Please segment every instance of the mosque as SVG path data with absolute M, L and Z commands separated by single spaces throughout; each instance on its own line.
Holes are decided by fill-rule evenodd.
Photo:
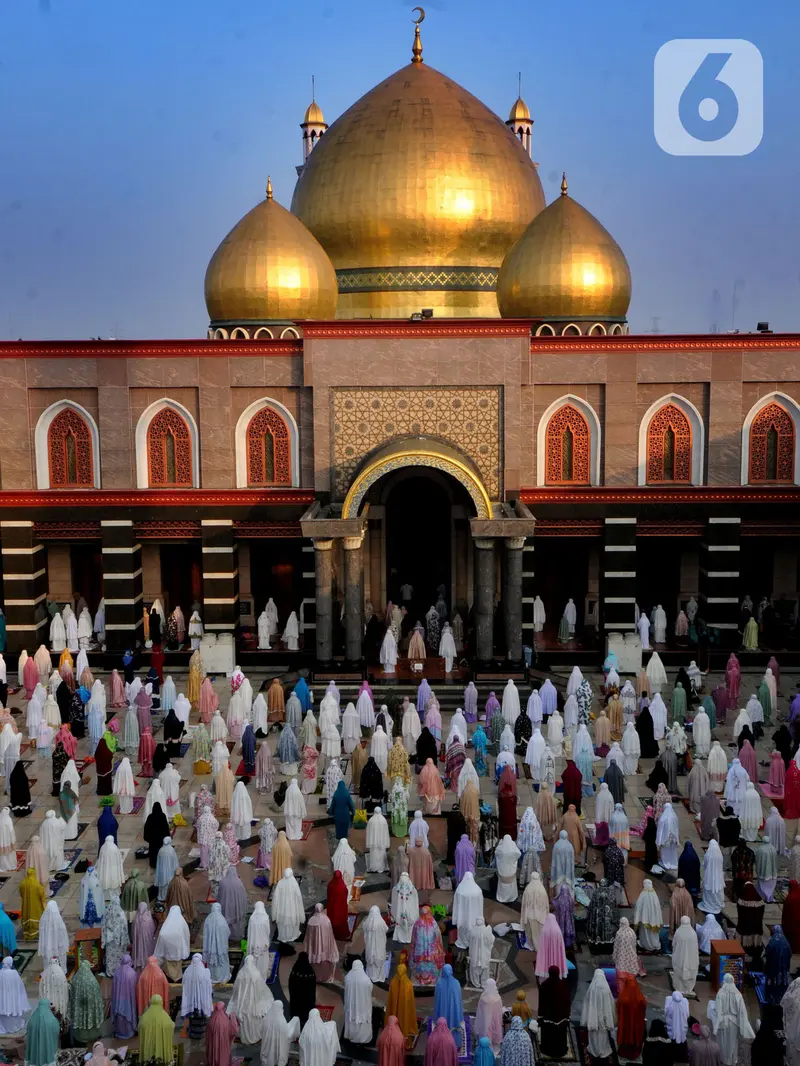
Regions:
M 422 618 L 443 585 L 445 602 L 464 619 L 467 658 L 518 664 L 534 643 L 576 661 L 576 647 L 604 649 L 606 633 L 634 630 L 637 611 L 663 606 L 670 635 L 679 612 L 692 598 L 719 646 L 739 647 L 743 599 L 769 606 L 772 644 L 785 649 L 793 638 L 798 587 L 800 448 L 800 337 L 762 332 L 734 335 L 636 336 L 626 321 L 633 283 L 625 255 L 610 233 L 577 199 L 592 195 L 576 174 L 547 205 L 533 155 L 535 121 L 520 97 L 505 121 L 427 61 L 417 22 L 410 61 L 371 89 L 329 125 L 315 100 L 301 122 L 303 160 L 288 211 L 271 188 L 218 245 L 206 272 L 207 334 L 194 340 L 21 342 L 1 344 L 5 431 L 0 442 L 2 591 L 9 650 L 38 647 L 49 621 L 46 605 L 84 596 L 92 612 L 105 600 L 107 646 L 112 652 L 143 642 L 143 610 L 158 598 L 168 610 L 198 606 L 207 632 L 233 633 L 242 652 L 255 651 L 256 620 L 272 597 L 281 626 L 296 612 L 305 659 L 362 661 L 364 622 L 410 585 L 409 614 Z M 569 599 L 576 608 L 575 643 L 560 652 L 555 633 Z

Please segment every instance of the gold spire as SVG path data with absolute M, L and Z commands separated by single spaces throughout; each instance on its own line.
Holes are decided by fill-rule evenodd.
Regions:
M 562 196 L 566 196 L 568 191 L 568 186 L 565 172 L 562 172 L 561 193 Z
M 421 7 L 414 7 L 412 11 L 419 11 L 419 18 L 412 20 L 415 24 L 415 37 L 412 49 L 412 63 L 418 64 L 423 62 L 422 55 L 423 47 L 421 42 L 420 31 L 419 27 L 421 23 L 425 18 L 425 10 Z
M 268 176 L 266 191 L 266 198 L 271 201 L 273 198 L 273 190 L 270 176 Z

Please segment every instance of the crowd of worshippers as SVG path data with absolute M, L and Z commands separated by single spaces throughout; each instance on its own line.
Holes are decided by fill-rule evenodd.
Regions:
M 731 655 L 723 684 L 708 695 L 681 670 L 671 695 L 657 654 L 635 681 L 621 685 L 615 663 L 608 660 L 600 692 L 574 667 L 563 696 L 549 679 L 532 692 L 523 711 L 514 681 L 484 700 L 470 681 L 445 734 L 436 694 L 424 679 L 411 699 L 378 707 L 367 681 L 343 711 L 336 683 L 328 684 L 315 715 L 309 685 L 301 677 L 288 696 L 278 678 L 259 694 L 238 666 L 232 674 L 225 718 L 198 651 L 192 655 L 185 694 L 166 676 L 136 677 L 130 660 L 111 674 L 109 690 L 65 650 L 55 671 L 48 655 L 21 662 L 18 679 L 27 702 L 26 725 L 38 758 L 52 759 L 54 806 L 27 850 L 21 891 L 21 940 L 35 941 L 43 970 L 39 1004 L 33 1012 L 11 958 L 17 946 L 17 926 L 0 908 L 0 1025 L 6 1033 L 26 1031 L 26 1062 L 53 1063 L 58 1042 L 90 1045 L 107 1017 L 97 974 L 85 958 L 66 978 L 71 935 L 49 886 L 65 865 L 64 844 L 76 835 L 83 769 L 106 804 L 97 822 L 97 857 L 81 880 L 77 920 L 83 928 L 101 927 L 102 969 L 112 981 L 111 1017 L 115 1039 L 139 1038 L 139 1061 L 171 1062 L 176 1017 L 187 1018 L 191 1038 L 205 1039 L 209 1066 L 229 1066 L 233 1042 L 261 1045 L 262 1066 L 285 1066 L 294 1039 L 310 1065 L 332 1066 L 340 1047 L 338 1027 L 315 1009 L 316 979 L 331 981 L 356 921 L 350 910 L 358 857 L 349 840 L 352 828 L 365 827 L 364 875 L 390 873 L 392 892 L 387 914 L 374 905 L 363 923 L 365 954 L 345 968 L 343 1041 L 371 1045 L 375 1034 L 372 984 L 389 985 L 378 1045 L 380 1066 L 396 1066 L 420 1033 L 414 987 L 435 989 L 425 1056 L 428 1066 L 454 1063 L 465 1047 L 464 985 L 481 992 L 470 1028 L 478 1064 L 531 1062 L 535 1043 L 551 1059 L 570 1054 L 576 918 L 582 907 L 589 950 L 613 957 L 613 969 L 596 968 L 579 1014 L 593 1059 L 609 1057 L 613 1032 L 622 1057 L 673 1061 L 688 1040 L 689 1005 L 701 961 L 715 940 L 738 937 L 751 967 L 763 972 L 766 998 L 782 1005 L 787 1049 L 800 1049 L 800 978 L 790 984 L 790 955 L 800 949 L 800 837 L 786 837 L 800 815 L 800 757 L 792 730 L 800 717 L 800 695 L 792 701 L 789 724 L 778 730 L 765 789 L 783 804 L 763 819 L 752 739 L 779 714 L 780 671 L 774 660 L 743 710 L 739 662 Z M 536 1019 L 521 992 L 504 1006 L 492 969 L 497 931 L 484 918 L 486 866 L 498 904 L 521 902 L 519 947 L 541 985 Z M 769 1024 L 754 1033 L 741 993 L 728 974 L 691 1049 L 714 1063 L 737 1066 L 741 1041 L 759 1040 L 761 1051 L 781 1044 Z M 291 844 L 305 838 L 306 798 L 321 787 L 337 840 L 325 902 L 306 915 Z M 15 819 L 30 814 L 30 796 L 12 715 L 1 711 L 0 758 L 11 806 L 0 811 L 0 871 L 17 869 Z M 190 821 L 213 901 L 201 933 L 192 934 L 196 903 L 172 841 L 172 830 Z M 678 873 L 665 917 L 651 880 L 645 880 L 630 921 L 618 913 L 626 898 L 626 868 L 634 838 L 641 837 L 648 871 Z M 258 825 L 255 886 L 272 892 L 251 909 L 237 866 L 253 831 L 252 788 L 271 797 L 284 818 L 282 830 L 268 817 Z M 671 950 L 674 990 L 646 1035 L 641 956 Z M 443 916 L 425 902 L 436 885 L 426 817 L 440 814 L 448 792 L 446 864 L 454 895 Z M 655 794 L 639 825 L 630 828 L 624 808 L 625 776 L 639 772 L 639 759 L 657 759 L 648 781 Z M 708 845 L 702 863 L 688 840 L 681 851 L 673 800 L 685 773 L 689 806 Z M 141 820 L 144 842 L 126 873 L 112 805 Z M 194 774 L 211 776 L 182 810 L 179 769 L 189 717 L 195 714 L 190 745 Z M 288 980 L 290 1022 L 269 988 L 282 950 L 303 939 Z M 763 915 L 784 865 L 791 881 L 782 916 L 765 945 Z M 737 714 L 733 733 L 740 755 L 731 762 L 710 733 L 727 714 Z M 517 804 L 518 756 L 529 767 L 536 799 L 519 817 Z M 588 843 L 602 850 L 603 876 L 597 884 L 581 873 Z M 722 914 L 727 877 L 738 912 L 734 930 Z M 149 784 L 137 813 L 131 759 Z M 480 777 L 496 782 L 497 808 L 480 798 Z M 214 1002 L 214 986 L 234 983 L 228 1003 Z M 595 801 L 594 826 L 580 817 L 583 799 Z M 182 984 L 177 1014 L 170 1002 L 169 982 Z M 163 740 L 154 744 L 154 709 L 163 717 Z M 76 768 L 79 740 L 93 758 Z M 231 947 L 246 938 L 248 954 L 240 961 Z M 88 695 L 78 715 L 74 695 L 81 687 Z M 401 949 L 393 974 L 389 939 Z M 349 756 L 350 788 L 344 780 L 342 754 Z M 106 1061 L 104 1046 L 94 1044 L 94 1061 Z M 560 756 L 567 760 L 558 781 L 553 767 Z M 202 937 L 202 952 L 192 953 L 192 936 Z M 548 876 L 540 857 L 552 848 Z

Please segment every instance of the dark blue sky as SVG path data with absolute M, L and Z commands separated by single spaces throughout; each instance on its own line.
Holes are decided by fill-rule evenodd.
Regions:
M 413 35 L 409 3 L 317 0 L 285 5 L 243 0 L 19 0 L 0 8 L 0 322 L 1 338 L 192 337 L 205 335 L 203 279 L 208 258 L 232 225 L 262 196 L 267 173 L 272 175 L 276 198 L 288 206 L 301 151 L 299 123 L 310 98 L 311 73 L 317 74 L 317 98 L 329 122 L 384 76 L 408 62 Z M 562 168 L 568 172 L 570 192 L 604 223 L 625 250 L 633 273 L 632 329 L 673 332 L 731 328 L 734 285 L 738 294 L 735 325 L 750 330 L 763 318 L 776 330 L 800 329 L 797 191 L 800 174 L 796 45 L 800 15 L 789 2 L 758 4 L 736 0 L 676 0 L 659 4 L 619 0 L 574 0 L 566 4 L 497 0 L 429 0 L 423 30 L 424 56 L 506 118 L 522 70 L 524 96 L 535 118 L 534 150 L 548 201 L 557 195 Z M 661 44 L 675 37 L 747 38 L 759 47 L 764 59 L 765 139 L 753 154 L 744 158 L 680 159 L 663 154 L 653 138 L 653 59 Z

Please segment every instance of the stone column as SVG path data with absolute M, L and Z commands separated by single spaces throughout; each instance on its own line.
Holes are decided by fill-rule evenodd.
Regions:
M 605 517 L 603 552 L 601 567 L 600 595 L 603 654 L 605 654 L 605 641 L 610 631 L 622 632 L 635 630 L 636 577 L 636 517 Z M 582 626 L 583 606 L 579 602 L 576 606 L 578 613 L 578 627 Z
M 523 550 L 525 543 L 524 536 L 514 538 L 504 538 L 505 556 L 505 578 L 503 596 L 506 645 L 506 655 L 511 664 L 518 665 L 522 663 L 522 614 Z
M 203 570 L 203 622 L 205 631 L 234 633 L 239 621 L 239 577 L 237 561 L 237 544 L 234 537 L 233 519 L 201 519 Z
M 345 568 L 345 644 L 346 660 L 351 663 L 359 663 L 362 657 L 363 625 L 363 554 L 362 545 L 364 537 L 363 531 L 359 536 L 343 537 Z
M 488 662 L 493 656 L 493 619 L 495 574 L 494 551 L 494 538 L 482 538 L 474 538 L 475 552 L 474 596 L 475 634 L 475 657 L 480 662 Z
M 109 650 L 134 649 L 142 639 L 143 609 L 141 544 L 137 542 L 132 520 L 126 519 L 101 520 L 103 571 L 103 591 L 105 603 L 106 645 Z
M 2 538 L 3 575 L 5 598 L 3 605 L 6 619 L 7 648 L 9 653 L 18 653 L 25 648 L 32 656 L 41 643 L 49 644 L 49 620 L 46 609 L 47 575 L 44 547 L 34 530 L 33 522 L 29 520 L 9 520 L 0 522 L 0 534 Z
M 332 661 L 332 556 L 333 538 L 322 539 L 314 538 L 315 560 L 316 637 L 316 657 L 318 662 L 325 663 Z

